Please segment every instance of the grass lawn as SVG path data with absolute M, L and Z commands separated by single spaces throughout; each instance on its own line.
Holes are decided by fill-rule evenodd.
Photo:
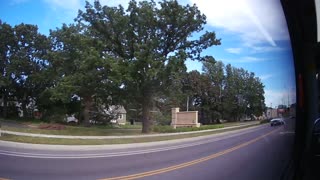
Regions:
M 39 129 L 38 127 L 42 125 L 46 125 L 47 124 L 37 122 L 27 121 L 29 122 L 23 121 L 7 121 L 9 122 L 19 124 L 27 124 L 27 126 L 22 128 L 13 126 L 5 125 L 4 124 L 1 128 L 4 130 L 19 132 L 39 134 L 62 135 L 88 136 L 107 136 L 136 135 L 141 134 L 142 125 L 129 125 L 129 124 L 117 126 L 105 125 L 94 125 L 90 127 L 64 125 L 64 129 L 59 130 L 45 129 Z M 209 125 L 203 125 L 199 128 L 193 127 L 183 127 L 174 129 L 170 126 L 154 126 L 154 133 L 168 133 L 181 132 L 194 131 L 210 129 L 216 129 L 244 124 L 243 122 L 232 122 L 230 123 L 217 124 Z
M 247 121 L 243 122 L 226 122 L 222 124 L 226 127 L 235 126 L 239 125 L 246 124 L 254 122 L 255 121 Z
M 114 144 L 118 144 L 137 143 L 148 142 L 161 141 L 186 138 L 195 137 L 213 134 L 229 131 L 233 131 L 231 130 L 221 129 L 221 130 L 210 132 L 202 132 L 191 134 L 178 135 L 174 135 L 158 137 L 151 137 L 131 138 L 109 139 L 102 139 L 104 140 L 98 139 L 93 140 L 73 139 L 49 138 L 42 138 L 34 137 L 20 136 L 3 134 L 0 138 L 0 140 L 9 141 L 28 143 L 39 144 L 49 144 L 70 145 L 93 145 Z M 240 129 L 248 127 L 248 126 L 244 127 L 239 127 L 235 129 Z M 250 127 L 259 125 L 257 124 L 253 125 L 250 125 Z
M 85 136 L 98 136 L 119 135 L 134 135 L 141 134 L 141 129 L 116 128 L 104 128 L 100 126 L 100 127 L 94 126 L 96 127 L 90 127 L 70 126 L 65 126 L 65 128 L 61 130 L 50 130 L 46 129 L 30 128 L 20 128 L 4 126 L 2 129 L 5 130 L 20 132 L 30 133 L 41 134 L 62 135 L 66 135 Z

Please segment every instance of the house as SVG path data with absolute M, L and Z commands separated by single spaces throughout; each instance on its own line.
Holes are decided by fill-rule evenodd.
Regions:
M 113 119 L 109 122 L 122 125 L 124 125 L 126 124 L 126 115 L 127 113 L 124 107 L 119 105 L 115 106 L 116 105 L 113 105 L 109 107 L 107 111 L 106 109 L 106 114 L 112 115 L 113 117 Z
M 267 119 L 271 119 L 274 118 L 279 117 L 278 112 L 278 110 L 277 109 L 269 108 L 268 108 L 266 112 L 266 115 Z

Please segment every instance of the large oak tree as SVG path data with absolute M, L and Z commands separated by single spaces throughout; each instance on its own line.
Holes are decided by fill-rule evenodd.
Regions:
M 131 0 L 126 11 L 122 6 L 114 7 L 102 6 L 99 1 L 95 1 L 93 5 L 87 2 L 85 7 L 86 11 L 79 11 L 78 21 L 85 23 L 89 23 L 94 29 L 104 40 L 104 46 L 105 50 L 108 54 L 121 59 L 120 63 L 127 68 L 126 74 L 127 80 L 123 87 L 128 90 L 130 96 L 135 98 L 140 103 L 142 108 L 143 124 L 142 133 L 150 133 L 152 126 L 152 122 L 150 118 L 150 109 L 154 95 L 168 87 L 168 82 L 172 73 L 179 72 L 184 66 L 184 62 L 188 59 L 203 61 L 206 57 L 201 56 L 201 52 L 205 49 L 214 45 L 220 45 L 220 40 L 216 36 L 214 32 L 203 32 L 203 27 L 206 23 L 206 16 L 200 12 L 196 5 L 180 5 L 176 0 L 164 1 L 158 3 L 146 1 L 138 2 Z

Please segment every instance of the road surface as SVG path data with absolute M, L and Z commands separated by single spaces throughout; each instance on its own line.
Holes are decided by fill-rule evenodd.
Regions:
M 75 150 L 73 147 L 72 150 L 55 150 L 36 148 L 35 149 L 16 147 L 0 146 L 0 179 L 27 180 L 85 180 L 106 179 L 110 178 L 115 179 L 150 179 L 155 180 L 166 179 L 200 180 L 204 179 L 213 180 L 215 179 L 220 180 L 258 180 L 275 180 L 285 176 L 291 160 L 291 154 L 294 136 L 293 123 L 295 119 L 287 119 L 285 126 L 272 127 L 268 124 L 243 130 L 239 130 L 229 133 L 219 134 L 187 142 L 183 141 L 176 143 L 171 143 L 144 147 L 142 146 L 123 148 L 124 146 L 120 149 L 114 148 L 86 150 Z

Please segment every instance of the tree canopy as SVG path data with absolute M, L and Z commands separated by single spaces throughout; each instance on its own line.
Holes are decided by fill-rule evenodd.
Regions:
M 74 23 L 68 25 L 64 24 L 55 30 L 50 30 L 50 36 L 40 34 L 36 25 L 20 24 L 13 27 L 5 23 L 0 24 L 0 74 L 0 87 L 1 99 L 4 105 L 1 109 L 1 116 L 8 117 L 13 113 L 8 106 L 19 106 L 23 111 L 24 117 L 28 110 L 36 107 L 46 115 L 77 113 L 79 118 L 83 123 L 88 124 L 90 119 L 96 118 L 93 114 L 99 112 L 99 108 L 106 108 L 112 105 L 121 105 L 127 108 L 136 110 L 135 116 L 141 117 L 143 124 L 142 132 L 147 134 L 151 131 L 155 116 L 151 115 L 150 111 L 160 111 L 155 118 L 164 119 L 170 116 L 170 108 L 179 107 L 183 109 L 198 110 L 201 123 L 219 123 L 219 119 L 224 119 L 236 121 L 246 116 L 259 115 L 264 111 L 264 87 L 260 79 L 256 77 L 254 73 L 217 61 L 211 56 L 203 55 L 202 51 L 210 47 L 220 45 L 222 41 L 217 38 L 215 32 L 204 31 L 206 16 L 200 12 L 196 5 L 181 5 L 175 0 L 155 2 L 151 1 L 140 1 L 130 0 L 127 10 L 120 6 L 115 7 L 103 6 L 97 0 L 92 4 L 86 2 L 85 11 L 80 11 Z M 188 72 L 185 64 L 187 60 L 200 61 L 203 65 L 202 72 L 194 71 Z
M 189 103 L 192 110 L 199 110 L 200 122 L 206 124 L 215 123 L 219 123 L 218 119 L 226 119 L 236 121 L 240 120 L 242 118 L 251 118 L 252 115 L 261 116 L 265 109 L 264 98 L 264 86 L 259 78 L 255 77 L 254 73 L 251 73 L 241 68 L 235 68 L 229 64 L 225 66 L 221 61 L 209 61 L 203 63 L 203 73 L 201 74 L 197 71 L 190 71 L 185 77 L 183 81 L 183 87 L 188 97 L 189 95 Z
M 173 75 L 186 69 L 184 63 L 187 59 L 198 60 L 204 60 L 208 57 L 201 56 L 201 52 L 205 49 L 214 45 L 220 45 L 220 40 L 216 39 L 215 32 L 202 32 L 203 27 L 206 23 L 206 19 L 205 15 L 201 13 L 195 5 L 191 6 L 190 5 L 182 6 L 176 0 L 159 2 L 159 6 L 154 2 L 143 1 L 139 2 L 131 0 L 126 12 L 122 6 L 114 7 L 102 6 L 99 1 L 95 1 L 93 5 L 86 1 L 86 11 L 79 11 L 78 21 L 85 24 L 89 23 L 104 43 L 104 48 L 107 54 L 119 59 L 119 65 L 127 67 L 126 77 L 128 77 L 124 84 L 125 88 L 129 90 L 130 95 L 136 99 L 141 104 L 143 113 L 143 132 L 148 133 L 151 131 L 150 106 L 155 95 L 167 88 Z M 198 39 L 191 38 L 194 33 L 203 33 Z

